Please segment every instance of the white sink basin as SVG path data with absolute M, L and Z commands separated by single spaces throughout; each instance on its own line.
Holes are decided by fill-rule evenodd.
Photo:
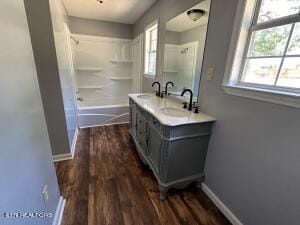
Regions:
M 138 95 L 137 98 L 144 99 L 145 100 L 149 100 L 155 97 L 151 95 L 141 94 L 142 95 Z
M 186 111 L 178 108 L 174 108 L 168 107 L 166 108 L 162 108 L 160 109 L 161 113 L 167 116 L 172 117 L 187 117 L 189 113 Z

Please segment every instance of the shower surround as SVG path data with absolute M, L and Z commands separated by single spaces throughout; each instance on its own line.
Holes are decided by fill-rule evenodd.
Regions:
M 113 38 L 85 35 L 71 34 L 75 40 L 73 46 L 74 62 L 76 74 L 76 85 L 78 104 L 79 127 L 90 127 L 118 123 L 127 123 L 129 118 L 128 93 L 139 93 L 141 88 L 140 79 L 141 57 L 141 42 L 139 37 L 134 40 Z

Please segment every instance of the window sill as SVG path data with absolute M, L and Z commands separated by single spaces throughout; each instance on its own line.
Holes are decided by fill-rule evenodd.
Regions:
M 300 94 L 281 91 L 276 91 L 259 88 L 248 87 L 235 85 L 223 85 L 223 87 L 224 91 L 228 94 L 237 96 L 244 97 L 261 101 L 274 103 L 296 108 L 300 108 Z
M 156 75 L 154 74 L 144 74 L 144 77 L 150 79 L 155 79 L 156 77 Z

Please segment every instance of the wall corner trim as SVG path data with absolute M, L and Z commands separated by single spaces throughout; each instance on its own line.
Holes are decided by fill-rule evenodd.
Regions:
M 76 149 L 76 145 L 79 132 L 79 130 L 80 129 L 76 128 L 73 140 L 72 142 L 71 151 L 70 153 L 64 154 L 54 155 L 53 157 L 53 161 L 55 162 L 67 160 L 73 159 L 75 154 Z
M 234 225 L 243 225 L 240 221 L 232 212 L 222 201 L 218 198 L 206 184 L 202 183 L 201 188 L 203 191 L 213 202 L 219 209 L 230 222 Z
M 52 225 L 61 225 L 62 220 L 63 216 L 64 209 L 66 201 L 62 196 L 60 196 L 57 207 L 53 221 Z

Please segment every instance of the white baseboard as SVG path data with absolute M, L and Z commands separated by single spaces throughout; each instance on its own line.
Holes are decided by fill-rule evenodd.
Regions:
M 73 159 L 75 154 L 77 140 L 79 131 L 78 128 L 76 128 L 74 136 L 71 147 L 71 152 L 69 153 L 64 154 L 56 155 L 53 156 L 53 161 L 55 162 L 67 160 Z
M 213 202 L 219 209 L 230 222 L 234 225 L 243 225 L 239 220 L 231 211 L 222 201 L 218 198 L 206 184 L 202 183 L 201 187 L 203 191 Z
M 71 148 L 71 152 L 72 158 L 74 158 L 76 147 L 77 140 L 79 132 L 78 126 L 75 131 L 75 132 L 72 143 Z
M 62 220 L 63 216 L 64 209 L 66 200 L 61 196 L 59 199 L 59 200 L 56 211 L 54 217 L 52 225 L 61 225 Z
M 67 154 L 54 155 L 53 157 L 53 161 L 56 162 L 67 160 L 73 159 L 73 158 L 71 153 L 67 153 Z

